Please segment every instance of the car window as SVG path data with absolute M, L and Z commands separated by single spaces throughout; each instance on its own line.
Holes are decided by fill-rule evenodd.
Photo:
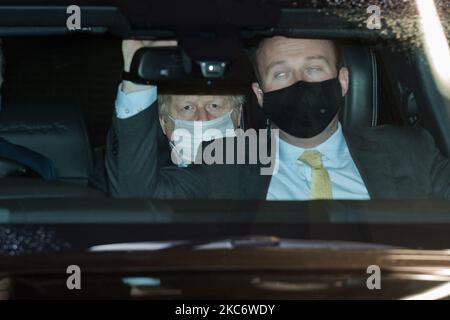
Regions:
M 0 255 L 12 257 L 46 253 L 88 253 L 97 258 L 108 252 L 156 252 L 173 264 L 178 252 L 216 252 L 234 255 L 261 249 L 288 250 L 346 250 L 371 255 L 378 251 L 398 249 L 442 250 L 449 249 L 450 175 L 450 48 L 450 5 L 444 0 L 423 7 L 419 1 L 289 1 L 253 17 L 228 16 L 225 6 L 226 25 L 199 16 L 197 28 L 180 28 L 192 19 L 189 15 L 183 23 L 166 18 L 165 6 L 151 25 L 135 15 L 133 5 L 108 10 L 121 13 L 102 21 L 88 6 L 81 13 L 89 18 L 82 29 L 70 30 L 59 22 L 36 21 L 35 31 L 24 27 L 20 15 L 8 23 L 0 21 L 2 78 L 0 99 Z M 228 260 L 207 258 L 208 262 Z M 262 268 L 271 265 L 265 259 Z

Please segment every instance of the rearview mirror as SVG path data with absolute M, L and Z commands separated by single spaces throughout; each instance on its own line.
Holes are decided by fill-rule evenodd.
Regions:
M 198 61 L 193 60 L 181 47 L 145 47 L 138 50 L 134 56 L 130 68 L 130 73 L 123 73 L 123 79 L 142 84 L 154 85 L 158 85 L 158 92 L 189 93 L 210 93 L 216 90 L 219 92 L 235 92 L 242 91 L 242 88 L 249 88 L 252 81 L 252 68 L 243 50 L 239 56 L 229 58 L 228 61 L 219 61 L 212 55 L 201 57 L 197 57 Z
M 157 82 L 161 80 L 174 80 L 183 79 L 191 73 L 192 66 L 190 58 L 178 47 L 146 47 L 138 50 L 134 55 L 130 68 L 130 76 L 132 81 L 142 83 L 153 82 Z
M 188 78 L 192 79 L 207 78 L 223 78 L 227 65 L 227 61 L 192 61 L 190 57 L 179 47 L 146 47 L 138 50 L 135 54 L 133 58 L 128 76 L 130 81 L 141 83 L 150 83 L 171 80 L 182 80 Z

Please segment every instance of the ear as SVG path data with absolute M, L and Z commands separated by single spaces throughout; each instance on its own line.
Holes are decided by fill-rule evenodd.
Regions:
M 240 127 L 242 115 L 243 108 L 241 104 L 238 110 L 237 121 L 237 123 L 236 128 Z
M 342 89 L 342 96 L 344 96 L 347 94 L 349 86 L 349 72 L 347 68 L 346 67 L 342 67 L 339 71 L 339 75 L 338 76 Z
M 165 136 L 167 136 L 166 129 L 166 123 L 164 117 L 161 115 L 159 115 L 159 121 L 163 132 Z
M 241 104 L 239 108 L 234 108 L 232 109 L 231 118 L 234 128 L 236 129 L 240 127 L 240 124 L 242 112 L 242 106 Z
M 263 92 L 261 88 L 260 87 L 259 83 L 255 82 L 253 83 L 252 84 L 252 89 L 258 101 L 259 106 L 262 107 L 263 105 Z

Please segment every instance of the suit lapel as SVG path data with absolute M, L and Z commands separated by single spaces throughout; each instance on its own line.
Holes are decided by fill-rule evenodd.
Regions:
M 344 136 L 353 160 L 365 184 L 371 199 L 388 198 L 395 198 L 398 192 L 393 173 L 392 166 L 389 155 L 380 143 L 376 141 L 364 138 L 360 135 L 347 130 L 343 130 Z
M 266 198 L 271 178 L 271 175 L 261 175 L 261 168 L 266 167 L 261 162 L 259 158 L 259 147 L 260 141 L 257 140 L 258 149 L 256 150 L 258 157 L 256 163 L 250 164 L 249 157 L 249 151 L 255 152 L 249 147 L 250 139 L 245 139 L 245 150 L 238 150 L 239 143 L 237 143 L 237 137 L 232 138 L 225 138 L 228 139 L 233 139 L 231 145 L 235 147 L 232 157 L 234 160 L 233 170 L 221 170 L 224 181 L 229 181 L 232 185 L 231 189 L 235 192 L 234 196 L 237 198 L 265 200 Z M 224 159 L 228 159 L 226 154 L 227 150 L 227 142 L 222 143 Z M 238 164 L 238 155 L 245 158 L 244 164 Z M 204 147 L 212 142 L 204 142 L 203 148 Z M 242 152 L 246 152 L 243 157 Z

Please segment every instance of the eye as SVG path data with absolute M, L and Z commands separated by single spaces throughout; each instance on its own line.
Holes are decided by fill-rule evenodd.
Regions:
M 282 72 L 277 72 L 274 74 L 274 78 L 277 79 L 285 79 L 287 76 L 287 72 L 281 71 Z
M 308 73 L 312 74 L 314 73 L 318 73 L 323 71 L 322 67 L 312 67 L 308 68 Z
M 212 103 L 207 106 L 208 111 L 212 112 L 216 112 L 222 109 L 221 105 L 220 105 L 216 103 Z
M 182 107 L 181 111 L 184 112 L 191 112 L 195 110 L 195 107 L 192 105 L 186 105 Z

